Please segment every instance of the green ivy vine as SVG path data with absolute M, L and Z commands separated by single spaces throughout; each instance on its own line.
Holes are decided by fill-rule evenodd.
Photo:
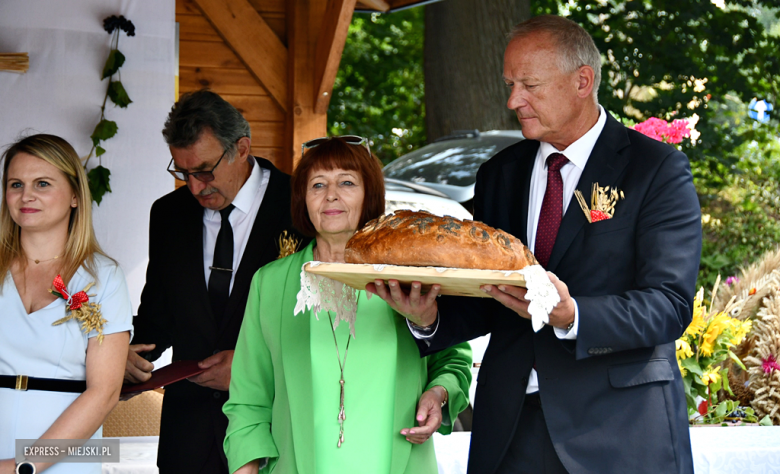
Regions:
M 116 122 L 106 119 L 105 114 L 106 105 L 109 98 L 117 106 L 125 108 L 132 102 L 121 82 L 121 74 L 119 70 L 125 61 L 125 56 L 119 51 L 118 47 L 120 32 L 124 31 L 128 36 L 135 36 L 135 28 L 132 22 L 122 17 L 113 15 L 103 20 L 104 30 L 111 35 L 111 49 L 102 72 L 101 80 L 108 78 L 108 85 L 101 109 L 101 115 L 99 121 L 90 137 L 93 145 L 83 164 L 85 169 L 93 155 L 99 160 L 99 164 L 87 173 L 89 187 L 94 200 L 99 206 L 105 194 L 111 192 L 110 181 L 110 170 L 102 166 L 102 156 L 107 151 L 100 145 L 117 134 L 118 128 Z

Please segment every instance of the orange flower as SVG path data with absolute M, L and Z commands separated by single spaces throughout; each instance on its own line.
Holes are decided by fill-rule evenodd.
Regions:
M 675 340 L 676 350 L 676 358 L 679 360 L 685 359 L 693 356 L 693 352 L 688 342 L 682 339 Z
M 685 329 L 684 335 L 695 337 L 702 333 L 703 330 L 706 326 L 706 322 L 703 317 L 704 309 L 702 306 L 702 301 L 700 297 L 704 293 L 700 292 L 694 301 L 692 320 L 688 327 Z
M 684 377 L 687 375 L 687 371 L 681 364 L 680 360 L 678 359 L 677 361 L 678 367 L 682 376 Z
M 717 383 L 721 377 L 720 373 L 716 370 L 712 369 L 712 367 L 708 367 L 708 369 L 704 373 L 701 378 L 704 384 L 708 385 L 712 383 Z
M 725 313 L 721 312 L 710 320 L 701 342 L 700 349 L 701 354 L 707 357 L 711 356 L 714 350 L 717 339 L 720 334 L 731 325 L 731 319 Z
M 737 319 L 732 319 L 733 335 L 732 339 L 730 340 L 731 344 L 736 345 L 740 344 L 746 336 L 750 331 L 752 327 L 752 321 L 748 320 L 744 321 L 740 321 Z

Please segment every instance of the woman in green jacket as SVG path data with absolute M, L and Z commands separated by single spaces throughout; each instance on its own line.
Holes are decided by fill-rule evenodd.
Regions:
M 310 309 L 293 317 L 297 294 L 301 289 L 301 268 L 307 261 L 344 262 L 344 246 L 355 231 L 384 212 L 384 183 L 379 161 L 371 155 L 366 140 L 357 136 L 315 140 L 304 144 L 304 154 L 292 178 L 292 211 L 295 226 L 315 239 L 301 251 L 259 269 L 253 280 L 245 315 L 234 356 L 229 400 L 222 408 L 230 421 L 224 445 L 231 473 L 370 474 L 426 474 L 438 472 L 433 444 L 429 439 L 435 430 L 448 435 L 457 414 L 466 407 L 470 380 L 471 351 L 467 343 L 422 359 L 405 320 L 379 298 L 367 299 L 364 291 L 359 292 L 354 338 L 347 323 L 333 328 L 335 314 L 323 310 L 315 316 Z M 421 298 L 436 298 L 437 288 Z

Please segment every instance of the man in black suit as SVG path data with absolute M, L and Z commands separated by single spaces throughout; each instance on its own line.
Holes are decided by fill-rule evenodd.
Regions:
M 151 210 L 148 270 L 138 314 L 134 319 L 135 334 L 128 355 L 126 380 L 133 383 L 147 380 L 153 367 L 149 361 L 156 360 L 166 348 L 173 346 L 173 360 L 197 360 L 205 371 L 199 375 L 166 387 L 163 405 L 158 460 L 161 473 L 227 473 L 227 464 L 222 446 L 228 421 L 221 409 L 227 399 L 233 353 L 242 321 L 251 278 L 258 269 L 280 256 L 279 239 L 284 231 L 294 238 L 290 214 L 290 177 L 276 169 L 270 162 L 250 155 L 250 125 L 236 109 L 213 92 L 203 90 L 182 96 L 170 112 L 163 133 L 173 156 L 168 170 L 188 184 L 156 201 Z
M 378 281 L 368 287 L 409 318 L 423 355 L 490 332 L 492 336 L 479 372 L 469 464 L 469 473 L 693 473 L 683 382 L 675 360 L 675 341 L 689 325 L 701 248 L 700 210 L 687 157 L 673 147 L 645 137 L 614 120 L 597 102 L 601 58 L 590 36 L 579 25 L 560 17 L 543 15 L 515 27 L 505 54 L 504 80 L 511 93 L 507 106 L 515 111 L 527 139 L 505 150 L 479 168 L 475 194 L 475 219 L 513 233 L 533 250 L 562 299 L 549 316 L 549 324 L 534 333 L 523 288 L 508 286 L 482 286 L 493 299 L 443 297 L 436 301 L 435 290 L 421 297 L 418 284 L 405 294 L 394 280 L 385 285 Z M 590 221 L 573 195 L 576 188 L 589 204 L 593 183 L 623 192 L 610 219 Z

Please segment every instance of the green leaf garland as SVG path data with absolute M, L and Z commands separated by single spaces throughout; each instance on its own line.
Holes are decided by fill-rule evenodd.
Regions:
M 111 171 L 103 166 L 98 166 L 88 172 L 88 184 L 94 201 L 99 205 L 101 203 L 103 196 L 107 193 L 112 191 L 109 183 Z
M 118 72 L 119 68 L 124 64 L 125 60 L 125 56 L 117 49 L 113 49 L 109 54 L 104 67 L 102 74 L 101 80 L 111 76 Z
M 99 160 L 99 165 L 87 173 L 88 183 L 93 199 L 99 206 L 105 194 L 111 192 L 110 181 L 110 170 L 102 166 L 102 157 L 107 151 L 101 144 L 107 140 L 115 136 L 119 128 L 116 122 L 106 119 L 105 114 L 106 104 L 109 98 L 117 107 L 126 108 L 132 101 L 122 83 L 120 69 L 126 61 L 126 57 L 119 51 L 118 46 L 120 32 L 124 31 L 129 36 L 135 36 L 135 26 L 122 16 L 113 15 L 103 20 L 104 30 L 111 35 L 111 49 L 102 71 L 101 79 L 109 79 L 101 110 L 101 116 L 90 137 L 93 145 L 88 155 L 84 160 L 84 169 L 87 170 L 90 158 L 95 155 Z M 114 79 L 115 74 L 121 77 Z
M 96 126 L 92 135 L 91 136 L 93 143 L 96 147 L 99 142 L 109 139 L 116 135 L 118 128 L 116 122 L 110 121 L 103 118 Z
M 132 101 L 129 97 L 121 82 L 117 81 L 109 83 L 108 95 L 112 102 L 118 106 L 122 108 L 126 108 Z

